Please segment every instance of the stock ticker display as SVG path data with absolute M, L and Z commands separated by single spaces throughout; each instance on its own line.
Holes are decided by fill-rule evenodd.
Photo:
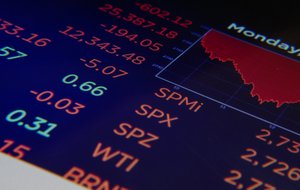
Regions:
M 269 5 L 265 7 L 248 3 L 202 2 L 173 1 L 119 0 L 69 1 L 48 0 L 37 2 L 11 0 L 0 4 L 0 82 L 1 86 L 0 113 L 0 152 L 15 160 L 19 159 L 33 167 L 38 167 L 82 188 L 97 190 L 201 190 L 300 190 L 300 62 L 300 31 L 296 13 L 289 7 L 298 7 L 292 3 Z M 288 15 L 280 14 L 283 9 L 292 10 Z

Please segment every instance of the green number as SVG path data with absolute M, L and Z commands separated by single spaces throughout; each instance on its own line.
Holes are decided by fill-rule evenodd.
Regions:
M 71 84 L 77 81 L 79 77 L 75 74 L 70 74 L 66 76 L 62 79 L 63 84 L 64 83 L 67 84 Z
M 108 89 L 104 86 L 99 86 L 95 88 L 91 91 L 91 92 L 92 95 L 97 96 L 102 96 L 103 95 L 105 90 L 106 90 Z
M 16 50 L 10 47 L 7 46 L 2 48 L 1 47 L 0 52 L 4 52 L 2 53 L 0 53 L 0 56 L 6 56 L 10 55 L 10 51 L 16 51 Z
M 17 122 L 23 119 L 26 115 L 26 111 L 22 110 L 16 110 L 10 113 L 6 116 L 6 120 L 9 122 Z
M 57 124 L 53 123 L 48 123 L 48 127 L 49 126 L 45 131 L 38 131 L 37 133 L 47 138 L 51 137 L 50 136 L 50 132 L 54 130 L 57 126 Z
M 87 81 L 89 82 L 86 82 L 82 84 L 81 84 L 79 88 L 81 89 L 79 90 L 85 91 L 89 91 L 93 89 L 93 85 L 94 86 L 97 84 L 91 81 Z
M 24 127 L 28 130 L 33 131 L 38 130 L 41 126 L 41 124 L 44 124 L 48 122 L 48 121 L 40 117 L 35 117 L 36 121 L 33 122 L 33 125 L 35 126 L 31 126 L 27 124 L 24 125 Z

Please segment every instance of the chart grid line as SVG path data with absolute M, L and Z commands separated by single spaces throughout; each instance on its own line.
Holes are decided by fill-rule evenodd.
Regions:
M 250 113 L 230 105 L 215 99 L 211 97 L 198 92 L 186 87 L 166 79 L 160 76 L 160 74 L 164 72 L 167 69 L 181 57 L 187 52 L 194 46 L 201 41 L 202 38 L 208 33 L 215 29 L 210 29 L 200 37 L 192 44 L 179 55 L 167 65 L 160 71 L 154 76 L 157 77 L 157 78 L 180 88 L 188 91 L 203 97 L 207 99 L 217 103 L 231 109 L 239 112 L 256 119 L 266 123 L 270 125 L 291 133 L 295 135 L 300 136 L 300 133 L 294 131 L 282 126 L 275 123 L 262 118 Z M 252 43 L 246 42 L 247 43 L 251 44 Z M 262 49 L 266 50 L 263 48 L 262 48 Z

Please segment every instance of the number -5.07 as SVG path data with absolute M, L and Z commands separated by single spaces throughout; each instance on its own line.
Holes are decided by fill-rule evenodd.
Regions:
M 27 54 L 16 50 L 13 48 L 7 46 L 0 49 L 0 57 L 6 57 L 7 60 L 11 60 L 20 58 L 28 56 Z

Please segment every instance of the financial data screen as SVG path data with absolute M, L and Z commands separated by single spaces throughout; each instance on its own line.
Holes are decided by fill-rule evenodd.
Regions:
M 0 15 L 0 190 L 78 190 L 82 189 L 103 190 L 300 190 L 300 28 L 297 2 L 272 3 L 267 5 L 251 2 L 182 1 L 134 0 L 86 0 L 71 1 L 57 0 L 27 1 L 12 0 L 1 2 Z

